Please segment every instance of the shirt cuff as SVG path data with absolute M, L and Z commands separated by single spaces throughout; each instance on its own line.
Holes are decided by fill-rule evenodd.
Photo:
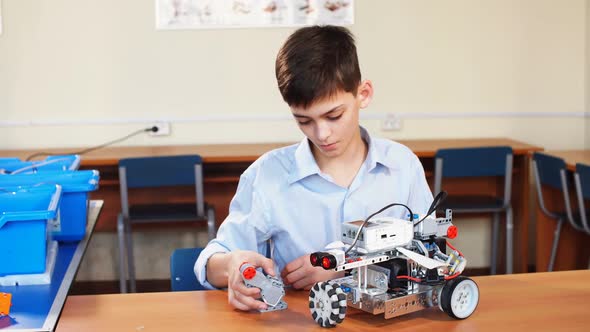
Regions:
M 204 287 L 211 290 L 218 289 L 212 285 L 207 281 L 207 273 L 206 269 L 209 258 L 214 254 L 219 253 L 226 253 L 230 251 L 225 247 L 215 242 L 210 242 L 203 250 L 199 256 L 195 264 L 194 268 L 194 272 L 199 283 Z

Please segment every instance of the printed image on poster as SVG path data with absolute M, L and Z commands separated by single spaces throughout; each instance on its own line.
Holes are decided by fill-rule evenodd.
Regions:
M 156 28 L 164 30 L 169 29 L 204 29 L 256 27 L 284 27 L 320 24 L 345 25 L 352 25 L 354 21 L 354 0 L 341 0 L 337 1 L 329 0 L 156 0 Z

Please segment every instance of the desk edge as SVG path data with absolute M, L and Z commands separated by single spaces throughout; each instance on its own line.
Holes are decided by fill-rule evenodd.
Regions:
M 101 211 L 104 201 L 100 200 L 89 200 L 88 214 L 89 218 L 86 233 L 84 237 L 79 243 L 67 269 L 61 284 L 42 328 L 42 331 L 54 331 L 57 325 L 58 320 L 66 301 L 67 295 L 79 268 L 81 261 L 89 243 L 97 221 Z M 91 216 L 91 213 L 95 213 L 95 216 Z M 96 212 L 92 211 L 97 208 Z

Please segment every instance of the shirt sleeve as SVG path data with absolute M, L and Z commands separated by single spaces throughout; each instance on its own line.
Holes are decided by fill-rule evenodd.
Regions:
M 230 252 L 234 250 L 246 250 L 259 252 L 264 255 L 267 247 L 266 243 L 270 236 L 268 220 L 268 205 L 264 202 L 263 198 L 255 189 L 254 182 L 252 178 L 253 172 L 247 172 L 241 175 L 236 193 L 230 204 L 228 216 L 221 225 L 217 233 L 217 237 L 209 242 L 201 253 L 196 262 L 194 267 L 194 271 L 199 282 L 206 288 L 211 289 L 216 288 L 207 281 L 207 274 L 206 270 L 208 261 L 213 254 Z
M 433 200 L 433 196 L 426 179 L 423 166 L 417 156 L 413 155 L 412 170 L 412 179 L 410 183 L 410 193 L 408 202 L 408 206 L 411 206 L 414 211 L 422 217 L 426 214 Z

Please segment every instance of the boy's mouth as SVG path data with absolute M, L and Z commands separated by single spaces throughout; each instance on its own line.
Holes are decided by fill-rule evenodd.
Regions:
M 337 143 L 332 143 L 330 144 L 321 144 L 320 146 L 322 150 L 326 151 L 330 151 L 336 149 L 336 147 Z

